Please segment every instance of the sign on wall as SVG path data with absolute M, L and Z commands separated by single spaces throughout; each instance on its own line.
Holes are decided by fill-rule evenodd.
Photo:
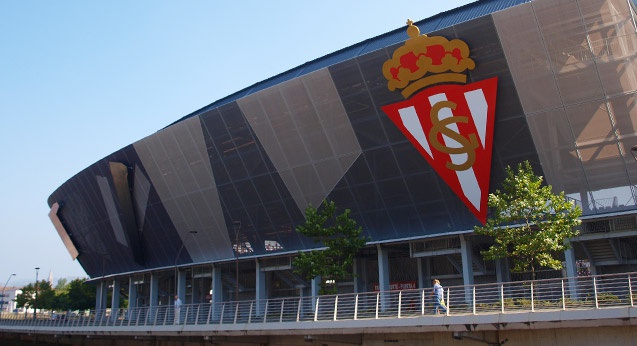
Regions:
M 382 69 L 390 91 L 400 91 L 406 100 L 381 107 L 393 122 L 482 224 L 486 222 L 489 183 L 491 164 L 497 83 L 496 77 L 467 84 L 467 72 L 475 68 L 475 63 L 469 56 L 469 48 L 465 42 L 458 39 L 448 40 L 444 37 L 421 35 L 419 30 L 409 19 L 407 31 L 409 38 L 404 45 L 395 50 L 391 59 L 385 62 Z

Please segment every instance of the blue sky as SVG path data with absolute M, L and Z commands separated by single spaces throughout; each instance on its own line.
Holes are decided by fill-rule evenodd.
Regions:
M 14 272 L 8 286 L 26 284 L 35 280 L 35 267 L 40 267 L 39 278 L 71 278 L 87 276 L 78 262 L 72 260 L 48 218 L 47 198 L 56 189 L 74 175 L 105 156 L 153 133 L 185 115 L 234 92 L 309 61 L 372 37 L 403 26 L 408 18 L 416 21 L 473 1 L 425 1 L 403 2 L 369 0 L 363 1 L 178 1 L 146 0 L 70 1 L 5 0 L 0 3 L 0 145 L 3 149 L 0 173 L 0 285 Z

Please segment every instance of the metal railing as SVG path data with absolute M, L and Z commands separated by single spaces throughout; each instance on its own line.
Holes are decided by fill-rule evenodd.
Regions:
M 58 314 L 49 316 L 41 313 L 34 319 L 32 314 L 2 313 L 0 320 L 0 330 L 10 326 L 33 327 L 63 327 L 72 328 L 150 326 L 177 325 L 204 325 L 259 324 L 277 322 L 298 322 L 360 320 L 421 317 L 437 318 L 434 314 L 434 303 L 430 288 L 422 289 L 319 296 L 315 297 L 295 297 L 254 301 L 207 303 L 183 305 L 178 310 L 171 306 L 158 306 L 117 309 L 93 310 L 76 314 Z M 445 287 L 446 315 L 467 315 L 523 312 L 598 309 L 617 307 L 634 307 L 637 296 L 633 288 L 637 272 L 619 274 L 460 286 Z

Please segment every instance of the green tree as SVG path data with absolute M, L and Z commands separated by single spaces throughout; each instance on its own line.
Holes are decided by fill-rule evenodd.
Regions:
M 55 293 L 50 283 L 45 280 L 37 282 L 37 303 L 36 300 L 36 289 L 35 284 L 29 284 L 21 289 L 22 293 L 16 296 L 16 307 L 29 307 L 31 308 L 35 306 L 39 309 L 49 309 L 53 308 L 55 297 Z
M 67 288 L 68 283 L 68 279 L 64 278 L 59 278 L 54 288 L 56 292 L 65 292 Z
M 312 239 L 315 243 L 319 243 L 326 247 L 325 249 L 300 252 L 293 262 L 295 272 L 301 275 L 309 281 L 318 276 L 321 276 L 320 294 L 327 294 L 336 293 L 337 289 L 336 284 L 351 274 L 351 269 L 355 255 L 367 243 L 367 238 L 362 236 L 362 229 L 354 219 L 350 218 L 351 211 L 347 209 L 340 215 L 336 214 L 336 204 L 332 201 L 324 201 L 322 210 L 311 206 L 306 207 L 305 213 L 306 223 L 296 226 L 296 231 Z
M 535 175 L 529 162 L 519 163 L 516 172 L 510 166 L 506 168 L 506 176 L 502 184 L 502 191 L 498 190 L 489 195 L 488 203 L 492 213 L 484 226 L 475 226 L 475 233 L 493 237 L 494 243 L 488 250 L 482 251 L 482 255 L 487 259 L 493 260 L 507 257 L 513 260 L 513 272 L 531 272 L 533 280 L 537 269 L 543 268 L 562 269 L 562 263 L 557 257 L 570 246 L 564 241 L 579 234 L 575 228 L 580 224 L 581 209 L 572 202 L 566 199 L 564 193 L 554 194 L 551 186 L 543 185 L 543 177 Z
M 67 284 L 68 291 L 67 292 L 67 299 L 68 303 L 66 310 L 83 310 L 90 309 L 95 307 L 96 295 L 96 291 L 94 286 L 89 284 L 84 281 L 87 279 L 75 279 Z

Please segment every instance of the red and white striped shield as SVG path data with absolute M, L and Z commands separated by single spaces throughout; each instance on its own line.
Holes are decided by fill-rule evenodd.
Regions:
M 482 224 L 486 223 L 492 151 L 497 83 L 497 76 L 489 79 L 463 85 L 457 84 L 437 85 L 420 91 L 405 101 L 383 106 L 383 110 L 439 175 L 465 204 Z

